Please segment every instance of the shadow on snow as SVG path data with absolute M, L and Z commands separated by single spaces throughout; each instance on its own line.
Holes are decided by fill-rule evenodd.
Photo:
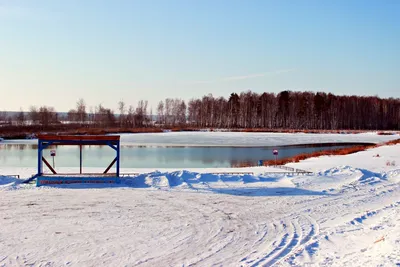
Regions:
M 199 193 L 206 193 L 225 194 L 239 196 L 308 196 L 313 195 L 317 196 L 326 195 L 330 195 L 329 193 L 309 190 L 293 187 L 283 187 L 278 182 L 287 177 L 281 174 L 265 176 L 255 176 L 247 174 L 241 174 L 237 175 L 227 174 L 197 173 L 186 171 L 164 172 L 155 171 L 155 172 L 140 174 L 133 177 L 123 177 L 120 184 L 76 184 L 54 185 L 48 185 L 45 187 L 50 187 L 70 189 L 82 189 L 123 188 L 150 188 L 168 190 L 188 190 Z
M 309 196 L 313 195 L 316 196 L 329 195 L 333 195 L 326 192 L 314 191 L 305 189 L 288 187 L 271 187 L 267 188 L 263 187 L 257 187 L 253 188 L 209 188 L 204 191 L 209 191 L 213 193 L 220 194 L 224 194 L 240 196 L 250 196 L 254 197 L 269 196 Z

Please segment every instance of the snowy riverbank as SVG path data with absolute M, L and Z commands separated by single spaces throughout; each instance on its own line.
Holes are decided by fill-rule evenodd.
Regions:
M 129 169 L 122 172 L 140 172 L 135 178 L 127 178 L 119 186 L 85 185 L 75 185 L 37 188 L 31 185 L 17 185 L 12 178 L 0 178 L 0 266 L 26 265 L 71 266 L 118 266 L 122 265 L 155 266 L 188 266 L 194 264 L 201 266 L 219 265 L 230 266 L 303 266 L 309 264 L 324 266 L 397 266 L 400 262 L 400 145 L 380 147 L 350 155 L 313 158 L 289 166 L 315 172 L 311 175 L 279 174 L 280 169 L 259 167 L 238 169 L 203 169 L 175 170 Z M 34 173 L 34 169 L 19 170 L 0 167 L 0 173 L 21 172 L 27 176 Z M 248 172 L 253 174 L 236 174 L 231 172 Z

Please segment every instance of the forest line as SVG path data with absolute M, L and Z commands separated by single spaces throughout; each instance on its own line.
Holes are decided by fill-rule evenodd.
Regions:
M 78 100 L 74 109 L 69 110 L 68 114 L 60 115 L 53 107 L 43 106 L 39 107 L 31 106 L 28 112 L 21 111 L 9 117 L 5 112 L 0 113 L 0 122 L 2 127 L 41 126 L 44 130 L 48 127 L 63 124 L 69 124 L 76 127 L 119 128 L 179 127 L 238 129 L 254 129 L 258 128 L 269 129 L 337 130 L 341 129 L 358 130 L 400 130 L 400 98 L 380 98 L 376 96 L 338 96 L 330 93 L 318 92 L 303 92 L 283 91 L 277 94 L 265 92 L 261 94 L 250 91 L 238 93 L 232 93 L 229 98 L 206 95 L 201 98 L 194 98 L 188 101 L 177 98 L 168 98 L 159 102 L 155 110 L 148 109 L 148 101 L 140 100 L 135 107 L 119 100 L 117 112 L 101 105 L 94 107 L 88 108 L 83 98 Z

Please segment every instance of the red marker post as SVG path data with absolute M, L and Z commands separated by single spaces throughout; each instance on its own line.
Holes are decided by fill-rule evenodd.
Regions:
M 273 155 L 275 155 L 275 167 L 277 164 L 276 165 L 277 162 L 278 150 L 276 149 L 273 150 Z

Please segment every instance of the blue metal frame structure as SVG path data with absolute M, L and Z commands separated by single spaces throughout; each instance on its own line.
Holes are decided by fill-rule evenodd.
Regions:
M 87 183 L 93 182 L 94 183 L 101 183 L 101 181 L 108 183 L 112 182 L 119 183 L 120 169 L 120 136 L 92 136 L 84 135 L 80 136 L 72 135 L 40 135 L 38 138 L 38 163 L 37 174 L 31 178 L 37 178 L 37 185 L 47 184 L 74 183 L 80 182 Z M 73 145 L 80 146 L 80 173 L 81 177 L 73 177 L 66 175 L 59 176 L 56 172 L 45 159 L 43 156 L 43 150 L 52 145 Z M 116 157 L 102 174 L 97 175 L 94 177 L 86 177 L 82 176 L 82 145 L 107 145 L 116 151 Z M 43 175 L 43 161 L 53 173 L 53 174 L 58 176 L 51 177 Z M 116 172 L 115 176 L 106 175 L 110 169 L 116 162 Z M 44 179 L 45 181 L 41 183 Z

